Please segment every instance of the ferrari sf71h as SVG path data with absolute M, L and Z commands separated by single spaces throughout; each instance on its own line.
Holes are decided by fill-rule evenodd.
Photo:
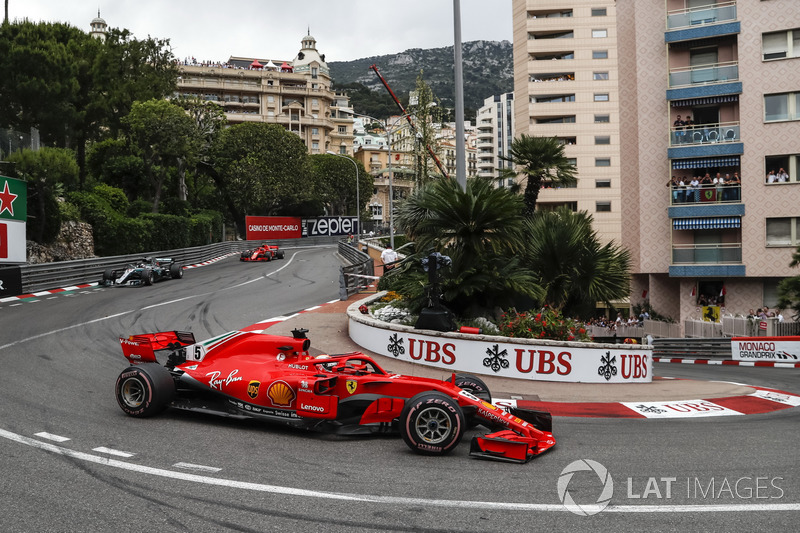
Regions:
M 407 445 L 418 454 L 441 455 L 449 452 L 459 443 L 466 428 L 479 424 L 492 428 L 494 432 L 473 438 L 470 454 L 478 457 L 523 463 L 555 446 L 549 413 L 517 408 L 506 410 L 492 404 L 490 392 L 482 379 L 467 374 L 455 375 L 447 381 L 387 373 L 369 356 L 358 352 L 336 355 L 309 356 L 310 342 L 303 329 L 293 331 L 293 337 L 234 331 L 203 342 L 196 342 L 192 333 L 175 331 L 135 335 L 120 339 L 123 352 L 131 365 L 119 374 L 115 388 L 118 405 L 130 416 L 145 417 L 157 414 L 168 407 L 242 418 L 255 418 L 305 429 L 351 435 L 398 431 Z
M 280 248 L 276 245 L 265 244 L 255 249 L 243 251 L 240 256 L 240 261 L 270 261 L 274 259 L 283 259 L 285 255 L 284 251 L 278 249 Z

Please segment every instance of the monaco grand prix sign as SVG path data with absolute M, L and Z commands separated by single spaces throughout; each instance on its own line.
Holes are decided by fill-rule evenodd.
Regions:
M 526 343 L 522 340 L 497 337 L 458 335 L 427 335 L 417 331 L 396 331 L 373 326 L 351 318 L 349 324 L 349 332 L 352 340 L 369 351 L 400 360 L 439 368 L 451 371 L 532 380 L 566 382 L 605 383 L 640 383 L 652 381 L 652 350 L 641 346 L 600 344 L 578 343 Z

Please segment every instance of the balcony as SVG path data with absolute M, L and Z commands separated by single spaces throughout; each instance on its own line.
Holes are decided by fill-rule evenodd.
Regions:
M 535 73 L 530 75 L 530 82 L 536 83 L 541 82 L 549 82 L 570 81 L 574 81 L 575 77 L 574 72 L 563 72 L 561 73 Z
M 667 29 L 672 30 L 737 21 L 737 16 L 736 1 L 731 2 L 721 3 L 694 8 L 673 10 L 667 13 Z
M 689 86 L 704 85 L 735 81 L 739 79 L 738 66 L 738 62 L 733 61 L 731 62 L 719 63 L 707 65 L 701 65 L 687 68 L 683 67 L 670 70 L 669 77 L 669 88 Z
M 740 139 L 740 126 L 739 122 L 725 122 L 727 123 L 703 124 L 695 125 L 690 129 L 671 127 L 669 143 L 671 147 L 678 147 L 692 145 L 696 145 L 711 144 L 736 141 Z
M 741 243 L 722 243 L 718 244 L 673 244 L 672 249 L 672 265 L 704 265 L 711 264 L 715 265 L 730 264 L 741 264 L 742 260 L 742 247 Z
M 741 203 L 741 185 L 728 185 L 717 187 L 712 185 L 707 187 L 691 188 L 686 187 L 682 188 L 670 187 L 670 206 L 685 206 L 695 204 L 707 206 L 715 204 L 724 204 Z

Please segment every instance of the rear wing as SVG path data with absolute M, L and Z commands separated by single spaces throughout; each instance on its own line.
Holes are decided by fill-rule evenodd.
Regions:
M 120 337 L 120 342 L 124 356 L 129 360 L 131 364 L 138 364 L 146 362 L 158 362 L 156 358 L 155 352 L 163 350 L 174 350 L 197 343 L 192 332 L 173 331 L 171 332 L 164 332 L 133 335 L 126 338 Z

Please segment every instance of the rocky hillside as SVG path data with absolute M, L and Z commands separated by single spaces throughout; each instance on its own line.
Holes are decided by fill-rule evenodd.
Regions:
M 343 89 L 352 94 L 359 91 L 361 84 L 369 89 L 377 99 L 385 104 L 388 94 L 373 71 L 369 68 L 372 64 L 376 65 L 395 93 L 406 104 L 409 91 L 414 89 L 417 76 L 422 69 L 424 78 L 445 107 L 453 107 L 454 98 L 453 67 L 453 46 L 433 49 L 410 49 L 398 54 L 369 57 L 346 62 L 329 62 L 336 89 Z M 482 106 L 485 98 L 513 90 L 513 63 L 512 44 L 507 41 L 473 41 L 462 44 L 465 111 L 467 118 L 474 117 L 475 111 Z M 353 103 L 356 111 L 360 111 L 357 98 Z M 389 113 L 394 113 L 396 109 L 389 107 Z

